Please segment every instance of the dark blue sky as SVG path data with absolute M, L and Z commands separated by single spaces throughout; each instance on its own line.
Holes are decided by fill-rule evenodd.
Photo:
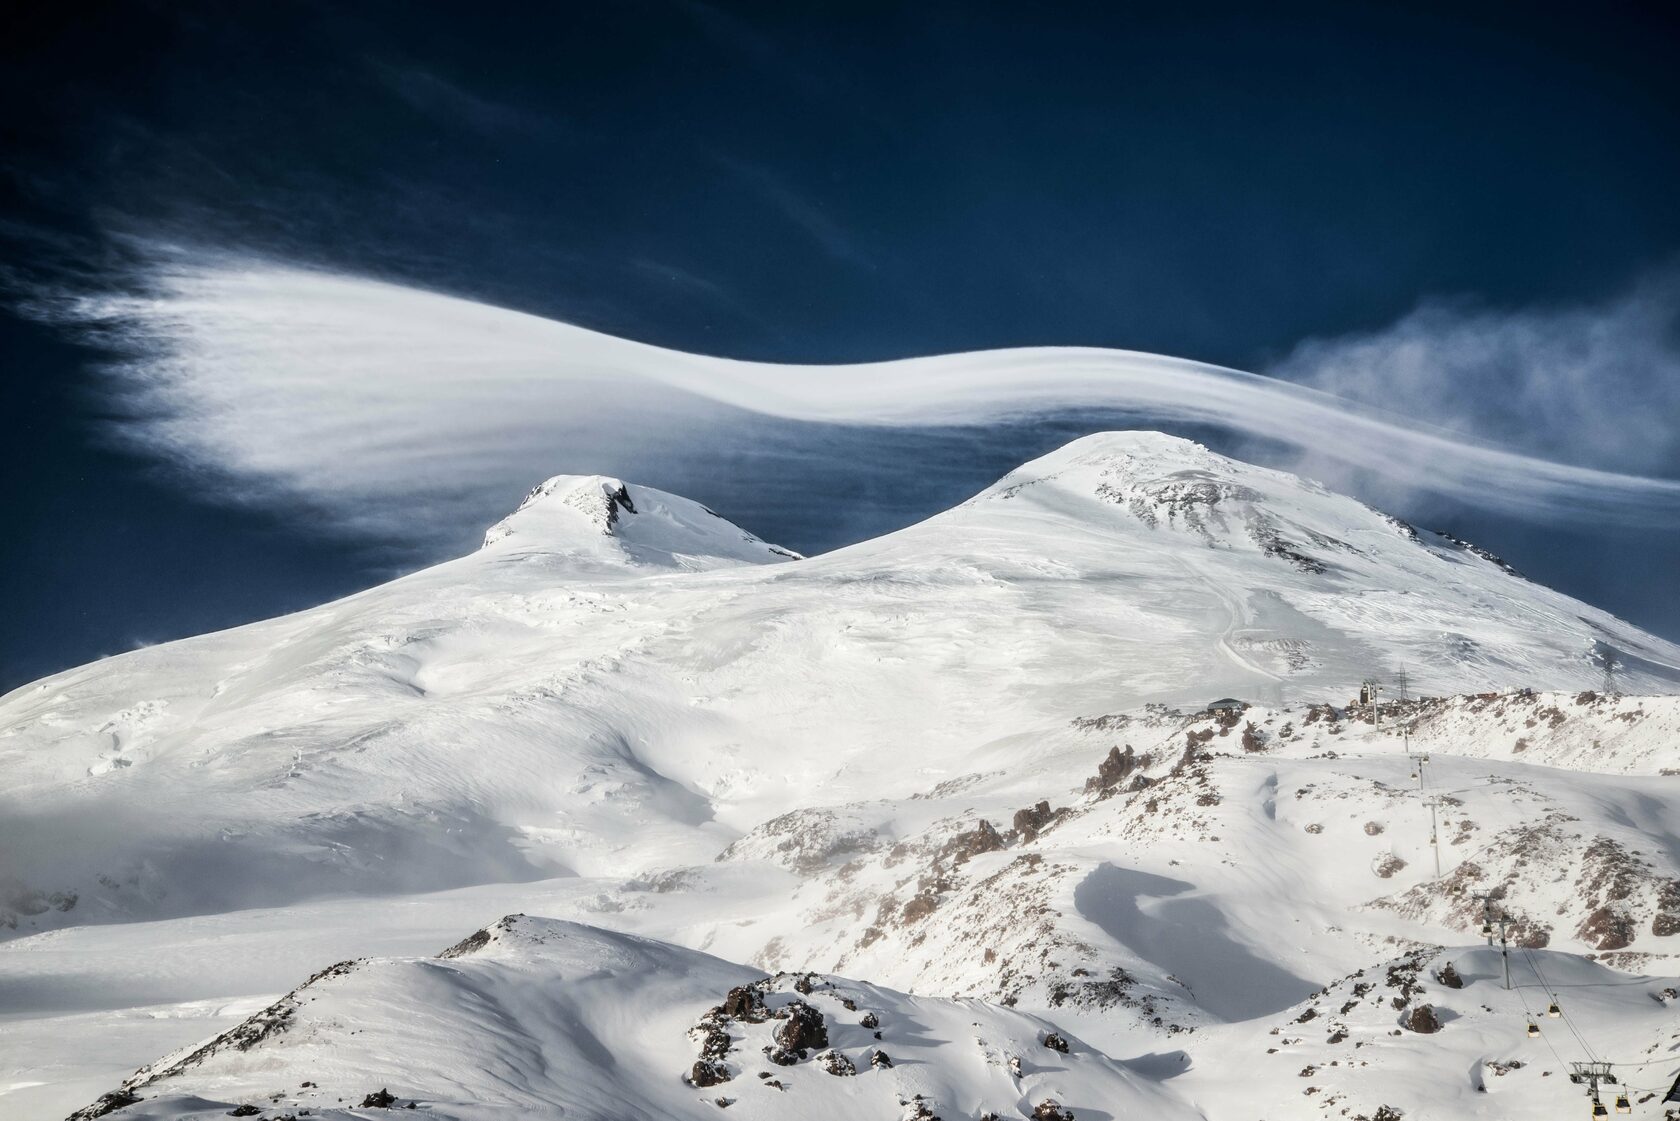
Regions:
M 1673 265 L 1680 250 L 1680 87 L 1670 6 L 1263 5 L 699 4 L 522 5 L 134 3 L 16 14 L 0 62 L 0 237 L 13 301 L 0 322 L 0 605 L 0 689 L 98 655 L 316 603 L 458 548 L 470 526 L 398 542 L 326 533 L 308 509 L 228 503 L 226 488 L 115 438 L 133 419 L 112 396 L 97 342 L 17 311 L 45 287 L 95 291 L 135 284 L 142 241 L 241 252 L 420 284 L 675 348 L 770 360 L 829 362 L 1030 344 L 1123 346 L 1263 371 L 1302 340 L 1384 328 L 1433 298 L 1504 310 L 1598 303 Z M 851 453 L 765 486 L 780 450 L 741 456 L 736 469 L 643 480 L 701 497 L 767 537 L 813 551 L 904 524 L 974 490 L 1022 458 L 1105 421 L 1105 417 L 877 437 L 897 460 L 928 465 L 924 489 Z M 1671 526 L 1565 530 L 1437 506 L 1427 512 L 1539 577 L 1674 638 L 1680 634 L 1671 574 L 1680 563 L 1680 532 Z M 795 480 L 819 500 L 789 501 Z M 1649 469 L 1680 478 L 1672 457 Z

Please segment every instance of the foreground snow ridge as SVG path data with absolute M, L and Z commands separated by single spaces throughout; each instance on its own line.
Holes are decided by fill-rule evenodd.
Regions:
M 360 1116 L 369 1099 L 451 1118 L 564 1116 L 589 1119 L 715 1117 L 720 1105 L 746 1117 L 913 1116 L 923 1101 L 965 1116 L 1014 1116 L 1044 1100 L 1151 1111 L 1166 1118 L 1195 1116 L 1118 1062 L 1057 1034 L 1045 1020 L 976 1002 L 922 999 L 868 984 L 814 974 L 763 976 L 704 954 L 571 922 L 510 916 L 432 958 L 345 962 L 328 969 L 217 1040 L 153 1064 L 75 1118 L 220 1116 L 249 1103 L 258 1115 Z
M 1476 545 L 1398 521 L 1312 483 L 1154 432 L 1093 435 L 1025 465 L 962 505 L 894 535 L 800 559 L 683 498 L 602 475 L 548 479 L 469 556 L 300 614 L 107 659 L 0 697 L 0 994 L 0 1114 L 48 1117 L 373 1116 L 390 1107 L 447 1117 L 1067 1118 L 1511 1117 L 1558 1105 L 1572 1060 L 1610 1056 L 1643 1088 L 1680 1069 L 1674 969 L 1680 923 L 1680 648 L 1530 581 Z M 1511 935 L 1513 988 L 1481 935 L 1485 899 Z M 1530 1037 L 1527 1019 L 1556 998 L 1567 1013 Z M 1354 699 L 1371 678 L 1384 686 L 1375 705 Z

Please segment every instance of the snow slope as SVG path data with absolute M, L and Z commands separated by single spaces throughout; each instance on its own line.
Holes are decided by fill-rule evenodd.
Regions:
M 395 1109 L 415 1101 L 426 1116 L 447 1118 L 560 1117 L 591 1119 L 715 1117 L 720 1103 L 746 1119 L 913 1115 L 918 1101 L 963 1117 L 993 1109 L 1030 1111 L 1048 1099 L 1092 1117 L 1094 1109 L 1149 1110 L 1154 1116 L 1191 1118 L 1195 1113 L 1118 1062 L 1074 1041 L 1065 1053 L 1043 1045 L 1053 1026 L 1027 1015 L 970 1001 L 920 999 L 867 984 L 810 975 L 767 978 L 755 997 L 763 1011 L 725 1017 L 720 1007 L 733 988 L 752 985 L 761 975 L 693 951 L 573 923 L 511 915 L 436 957 L 353 961 L 331 967 L 216 1041 L 172 1055 L 137 1073 L 124 1088 L 142 1100 L 121 1111 L 122 1118 L 217 1117 L 246 1102 L 280 1113 L 307 1108 L 317 1117 L 366 1116 L 353 1108 L 380 1090 L 396 1095 Z M 769 1055 L 797 1002 L 814 1008 L 822 1039 L 804 1055 Z M 693 1080 L 707 1047 L 708 1029 L 722 1036 L 710 1049 L 712 1074 Z
M 416 991 L 442 967 L 412 962 L 492 913 L 538 912 L 658 939 L 671 970 L 705 973 L 680 946 L 765 970 L 817 970 L 927 997 L 1013 1003 L 1081 1039 L 1161 1115 L 1254 1116 L 1204 1078 L 1317 989 L 1419 947 L 1475 944 L 1480 892 L 1494 892 L 1524 939 L 1574 968 L 1669 971 L 1680 913 L 1680 824 L 1666 771 L 1680 770 L 1680 649 L 1523 578 L 1467 543 L 1403 524 L 1308 482 L 1153 433 L 1112 433 L 1076 441 L 923 524 L 825 556 L 799 560 L 681 498 L 599 476 L 550 479 L 471 555 L 309 612 L 104 660 L 0 697 L 0 901 L 16 934 L 0 950 L 0 1016 L 0 1101 L 66 1112 L 161 1052 L 218 1029 L 333 960 L 382 955 L 406 960 L 355 974 L 369 1019 L 485 1012 L 454 989 Z M 462 1111 L 480 1094 L 412 1080 L 450 1062 L 368 1029 L 355 1065 L 408 1072 L 414 1095 Z M 272 1089 L 238 1063 L 179 1083 L 218 1103 Z M 967 1045 L 943 1027 L 926 1066 L 950 1104 Z M 1503 1017 L 1476 1031 L 1441 1031 L 1439 1063 L 1469 1069 Z M 574 1046 L 520 1012 L 506 1029 L 523 1055 Z M 1455 1098 L 1417 1087 L 1362 1104 L 1445 1110 Z M 1275 1116 L 1315 1116 L 1339 1092 L 1305 1095 L 1291 1082 Z M 1381 726 L 1347 704 L 1369 676 L 1388 688 Z M 1645 994 L 1625 1007 L 1608 998 L 1582 1029 L 1610 1033 Z M 964 1004 L 1001 1039 L 1026 1029 L 997 1009 Z M 702 1100 L 665 1082 L 650 1117 Z M 1435 881 L 1425 799 L 1434 796 L 1444 877 Z M 1420 788 L 1396 728 L 1432 756 Z M 528 946 L 517 968 L 569 970 Z M 1227 717 L 1201 711 L 1223 695 L 1251 706 Z M 505 1108 L 558 1093 L 530 1082 Z M 45 1029 L 70 1042 L 57 1051 L 34 1042 Z

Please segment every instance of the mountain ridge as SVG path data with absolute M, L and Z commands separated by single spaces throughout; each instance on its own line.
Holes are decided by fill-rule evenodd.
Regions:
M 1015 1005 L 1143 1076 L 1145 1096 L 1240 1120 L 1254 1115 L 1201 1073 L 1180 1103 L 1175 1077 L 1273 1046 L 1310 993 L 1427 947 L 1476 942 L 1478 894 L 1500 899 L 1528 948 L 1656 979 L 1671 970 L 1680 923 L 1680 821 L 1658 792 L 1680 766 L 1672 646 L 1511 572 L 1460 542 L 1412 528 L 1326 488 L 1155 434 L 1114 434 L 1081 441 L 1024 465 L 965 503 L 888 536 L 796 562 L 690 501 L 602 475 L 550 479 L 482 550 L 302 614 L 127 654 L 0 697 L 0 922 L 0 991 L 24 992 L 50 1035 L 134 1068 L 239 1019 L 333 960 L 430 954 L 493 914 L 523 911 L 653 939 L 763 973 L 814 971 L 886 985 L 905 997 Z M 1433 1060 L 1391 1043 L 1376 1007 L 1322 1053 L 1345 1065 L 1388 1053 L 1462 1074 L 1485 1054 L 1506 1055 L 1501 1018 L 1433 993 L 1467 1027 Z M 59 1053 L 0 1022 L 0 1052 L 56 1055 L 89 1101 L 127 1073 Z M 389 1038 L 366 1062 L 416 1085 L 422 1061 Z M 405 980 L 356 1005 L 442 1014 Z M 1474 1098 L 1420 1089 L 1391 1103 L 1458 1116 Z M 1283 1081 L 1264 1090 L 1272 1116 L 1298 1116 L 1302 1087 Z M 685 1043 L 647 1070 L 675 1081 L 695 1060 Z M 590 1093 L 608 1094 L 611 1078 L 565 1062 Z M 1546 1100 L 1535 1068 L 1516 1081 L 1525 1102 Z M 1595 1032 L 1642 1005 L 1604 1003 Z M 803 1088 L 851 1084 L 801 1066 Z M 98 1016 L 59 1015 L 104 992 Z M 451 1097 L 443 1116 L 492 1115 Z M 1329 1099 L 1375 1109 L 1347 1083 Z M 134 1030 L 133 1007 L 172 1009 Z M 1369 678 L 1384 686 L 1375 705 L 1355 699 Z

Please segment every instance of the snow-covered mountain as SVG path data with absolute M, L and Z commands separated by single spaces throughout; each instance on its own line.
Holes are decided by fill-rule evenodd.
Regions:
M 1323 1045 L 1314 1070 L 1365 1062 L 1449 1072 L 1452 1086 L 1383 1089 L 1290 1077 L 1234 1097 L 1214 1071 L 1259 1061 L 1311 1002 L 1364 969 L 1417 971 L 1471 952 L 1489 893 L 1547 977 L 1669 970 L 1680 923 L 1680 814 L 1669 795 L 1680 767 L 1680 648 L 1525 579 L 1472 544 L 1402 523 L 1308 482 L 1151 432 L 1088 437 L 1022 467 L 968 502 L 898 534 L 801 560 L 679 497 L 600 476 L 550 479 L 467 556 L 315 610 L 96 662 L 0 697 L 0 906 L 13 940 L 0 945 L 0 993 L 88 1060 L 0 1027 L 0 1103 L 84 1104 L 169 1047 L 198 1043 L 335 959 L 395 957 L 300 989 L 333 1015 L 213 1053 L 155 1081 L 137 1077 L 126 1116 L 210 1114 L 286 1091 L 267 1115 L 349 1108 L 380 1087 L 444 1116 L 531 1116 L 536 1104 L 630 1102 L 630 1116 L 684 1116 L 725 1096 L 757 1116 L 753 1069 L 704 1094 L 686 1084 L 689 1025 L 730 988 L 770 972 L 815 970 L 918 1028 L 893 1044 L 917 1061 L 844 1079 L 797 1071 L 765 1116 L 941 1109 L 943 1116 L 1030 1116 L 1041 1090 L 1081 1116 L 1334 1116 L 1391 1107 L 1489 1118 L 1549 1097 L 1537 1062 L 1496 1081 L 1505 1103 L 1490 1113 L 1462 1073 L 1503 1052 L 1507 997 L 1429 991 L 1449 1017 L 1424 1056 L 1396 1006 Z M 1645 1049 L 1668 982 L 1631 977 L 1581 1003 L 1581 1030 Z M 492 915 L 520 911 L 590 924 L 512 923 L 488 957 L 418 961 Z M 1052 1028 L 1079 1042 L 1069 1058 L 1013 1076 L 1004 1057 Z M 469 1043 L 489 1034 L 514 1077 L 479 1072 Z M 328 1084 L 304 1043 L 344 1056 Z M 1385 687 L 1379 706 L 1349 706 L 1364 679 Z M 1430 759 L 1415 780 L 1399 729 Z M 549 1004 L 505 995 L 524 984 L 555 994 Z

